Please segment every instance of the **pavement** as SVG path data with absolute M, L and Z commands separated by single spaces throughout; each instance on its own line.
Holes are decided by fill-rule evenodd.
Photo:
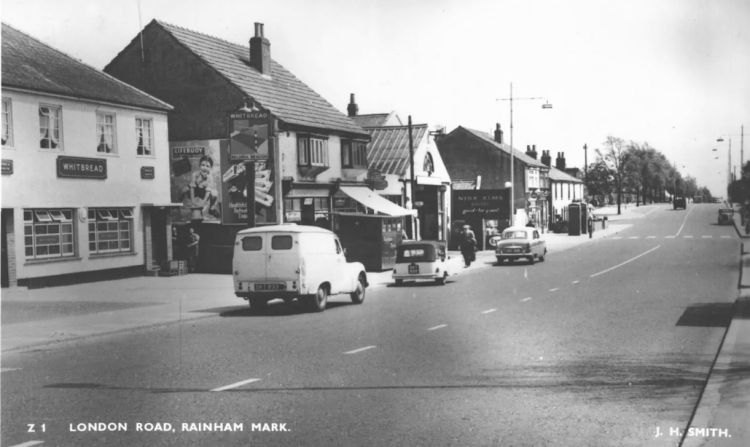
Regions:
M 17 287 L 2 289 L 0 349 L 3 353 L 28 349 L 42 349 L 45 345 L 78 340 L 150 327 L 209 318 L 244 305 L 245 301 L 234 296 L 231 276 L 227 274 L 190 274 L 170 277 L 140 277 L 37 289 Z M 739 213 L 735 213 L 735 228 L 743 242 L 740 254 L 740 280 L 734 316 L 728 328 L 689 426 L 708 429 L 700 432 L 682 433 L 682 446 L 746 445 L 750 439 L 750 349 L 750 236 L 743 233 Z M 605 229 L 599 221 L 592 237 L 550 233 L 543 234 L 550 256 L 568 249 L 614 235 L 632 226 L 632 220 L 643 217 L 661 205 L 637 207 L 624 205 L 619 216 L 616 207 L 598 208 L 594 214 L 608 217 Z M 476 261 L 469 268 L 463 268 L 460 252 L 448 252 L 459 276 L 471 270 L 490 268 L 495 262 L 494 250 L 478 251 Z M 383 287 L 392 283 L 390 270 L 367 273 L 371 288 Z M 730 437 L 718 437 L 725 432 L 710 429 L 725 430 Z

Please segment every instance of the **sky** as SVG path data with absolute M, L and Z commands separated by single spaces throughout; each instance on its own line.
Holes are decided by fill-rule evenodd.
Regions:
M 491 133 L 499 122 L 509 142 L 512 103 L 513 144 L 518 150 L 535 143 L 538 151 L 564 152 L 568 166 L 583 167 L 585 143 L 590 164 L 609 135 L 651 146 L 665 155 L 684 176 L 691 176 L 717 196 L 725 196 L 731 144 L 731 165 L 740 173 L 742 125 L 750 135 L 750 2 L 743 0 L 541 0 L 249 0 L 0 0 L 0 15 L 2 21 L 98 69 L 103 69 L 153 18 L 245 46 L 253 34 L 254 22 L 264 23 L 265 36 L 271 41 L 271 56 L 343 113 L 353 92 L 361 114 L 395 111 L 402 118 L 454 130 L 458 125 Z M 750 137 L 746 155 L 742 159 L 750 159 Z

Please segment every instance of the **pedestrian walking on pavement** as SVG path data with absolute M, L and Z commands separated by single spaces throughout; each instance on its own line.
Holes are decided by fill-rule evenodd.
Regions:
M 188 257 L 188 271 L 192 273 L 196 271 L 199 253 L 199 246 L 200 236 L 195 231 L 192 227 L 189 227 L 189 232 L 187 240 L 186 248 L 186 252 Z
M 465 268 L 469 267 L 473 261 L 475 261 L 476 257 L 475 253 L 477 244 L 476 237 L 474 233 L 469 225 L 464 225 L 459 244 L 459 248 L 462 254 L 465 264 Z
M 588 230 L 589 238 L 592 238 L 593 237 L 594 225 L 594 220 L 592 215 L 590 213 L 587 220 L 587 226 Z

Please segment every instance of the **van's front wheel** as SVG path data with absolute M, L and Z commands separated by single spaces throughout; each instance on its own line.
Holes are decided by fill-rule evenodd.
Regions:
M 365 280 L 364 275 L 360 274 L 357 281 L 357 285 L 355 291 L 350 294 L 351 300 L 354 304 L 360 304 L 364 301 L 365 297 L 365 291 L 366 289 L 365 284 Z
M 324 286 L 320 286 L 315 294 L 307 297 L 308 305 L 309 309 L 313 312 L 322 312 L 326 308 L 328 296 L 328 291 Z

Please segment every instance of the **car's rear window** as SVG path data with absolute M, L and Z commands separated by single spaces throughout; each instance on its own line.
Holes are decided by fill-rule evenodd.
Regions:
M 271 246 L 273 250 L 288 250 L 292 248 L 293 242 L 292 236 L 288 235 L 277 235 L 272 237 L 271 242 Z
M 423 246 L 400 246 L 397 250 L 397 257 L 396 262 L 431 262 L 436 260 L 435 247 L 432 245 L 425 245 Z
M 258 251 L 262 249 L 262 238 L 258 236 L 250 236 L 242 238 L 242 247 L 244 251 Z
M 502 239 L 525 239 L 526 237 L 526 232 L 524 231 L 507 231 L 502 234 Z

